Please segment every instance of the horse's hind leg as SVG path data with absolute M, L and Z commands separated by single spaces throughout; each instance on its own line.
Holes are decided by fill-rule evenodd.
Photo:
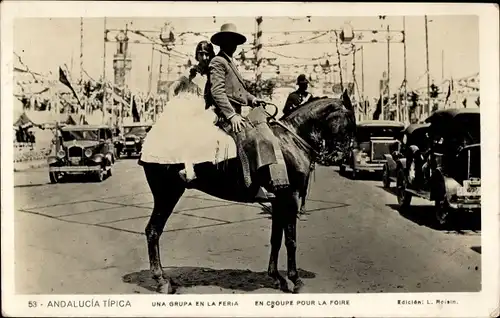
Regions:
M 177 172 L 179 172 L 171 166 L 159 165 L 144 166 L 146 177 L 154 198 L 154 206 L 152 214 L 145 230 L 148 247 L 148 251 L 150 263 L 150 269 L 153 277 L 158 283 L 158 291 L 165 293 L 171 293 L 173 292 L 170 280 L 164 274 L 160 258 L 159 239 L 164 229 L 165 225 L 175 206 L 185 191 L 185 187 Z
M 299 293 L 304 284 L 303 283 L 298 274 L 296 263 L 296 251 L 297 247 L 296 238 L 296 227 L 297 221 L 296 216 L 298 211 L 300 198 L 299 197 L 299 192 L 293 194 L 293 199 L 287 200 L 287 210 L 284 211 L 284 222 L 285 244 L 287 251 L 287 275 L 294 285 L 293 292 L 295 293 Z
M 271 241 L 271 250 L 269 262 L 268 274 L 273 280 L 276 288 L 278 288 L 283 291 L 288 291 L 288 286 L 286 281 L 280 274 L 278 270 L 278 264 L 279 252 L 281 247 L 283 235 L 283 222 L 282 213 L 283 209 L 278 200 L 273 201 L 272 211 L 273 209 L 272 218 Z

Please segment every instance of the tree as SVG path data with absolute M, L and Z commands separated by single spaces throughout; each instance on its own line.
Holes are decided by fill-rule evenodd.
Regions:
M 420 98 L 420 96 L 414 91 L 410 93 L 410 99 L 411 103 L 409 109 L 409 115 L 408 113 L 410 120 L 415 114 L 418 106 L 418 102 Z
M 270 98 L 273 94 L 275 88 L 277 84 L 277 80 L 273 79 L 262 80 L 260 87 L 258 88 L 256 83 L 253 81 L 245 80 L 245 84 L 248 90 L 251 94 L 256 96 L 259 90 L 261 92 L 263 96 Z
M 437 98 L 439 96 L 440 90 L 439 92 L 439 87 L 433 83 L 433 84 L 430 85 L 430 98 Z
M 421 97 L 415 92 L 411 92 L 410 95 L 410 99 L 412 103 L 410 107 L 410 110 L 413 111 L 417 108 L 419 99 Z

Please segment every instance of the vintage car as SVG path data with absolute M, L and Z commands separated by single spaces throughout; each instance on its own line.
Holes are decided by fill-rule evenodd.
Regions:
M 49 171 L 49 178 L 51 183 L 56 183 L 63 179 L 66 175 L 80 174 L 93 176 L 96 181 L 102 181 L 105 175 L 111 176 L 112 172 L 112 166 L 115 161 L 115 151 L 112 139 L 112 131 L 108 126 L 100 125 L 67 125 L 59 129 L 56 145 L 56 151 L 54 155 L 48 157 Z
M 140 154 L 142 150 L 142 146 L 145 138 L 147 134 L 152 127 L 152 124 L 144 123 L 132 123 L 123 126 L 123 133 L 121 149 L 120 153 L 126 153 L 129 158 L 134 154 Z
M 356 129 L 356 133 L 349 149 L 343 154 L 343 158 L 340 167 L 340 173 L 344 174 L 347 168 L 351 169 L 353 178 L 357 177 L 358 172 L 362 171 L 375 172 L 381 172 L 386 161 L 385 154 L 399 149 L 399 139 L 401 134 L 404 129 L 404 124 L 396 121 L 374 120 L 369 120 L 358 123 Z
M 382 180 L 384 188 L 390 188 L 392 182 L 397 180 L 397 171 L 401 164 L 403 164 L 406 160 L 405 154 L 411 145 L 415 145 L 421 149 L 425 149 L 428 144 L 428 138 L 427 133 L 429 125 L 428 123 L 416 123 L 408 126 L 404 131 L 400 141 L 401 143 L 400 150 L 396 150 L 390 153 L 385 154 L 386 162 L 384 165 L 382 175 Z
M 480 137 L 480 114 L 479 109 L 448 109 L 434 112 L 425 122 L 430 124 L 428 129 L 429 141 L 428 149 L 420 149 L 417 145 L 412 145 L 406 155 L 406 160 L 397 173 L 397 190 L 398 200 L 401 209 L 407 208 L 411 202 L 412 196 L 422 197 L 435 203 L 435 215 L 438 222 L 443 225 L 448 221 L 451 211 L 464 211 L 479 212 L 481 207 L 481 160 Z

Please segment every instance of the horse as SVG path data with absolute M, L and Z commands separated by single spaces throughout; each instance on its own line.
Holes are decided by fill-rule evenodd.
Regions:
M 283 119 L 274 124 L 270 123 L 273 133 L 278 137 L 287 168 L 290 183 L 288 187 L 274 191 L 274 198 L 271 202 L 272 211 L 271 222 L 271 248 L 267 274 L 273 281 L 273 286 L 284 292 L 289 291 L 287 281 L 278 271 L 278 258 L 284 233 L 287 255 L 287 276 L 293 284 L 293 293 L 299 293 L 304 285 L 298 274 L 296 260 L 296 226 L 300 203 L 310 173 L 313 168 L 319 146 L 314 141 L 320 136 L 330 151 L 342 151 L 347 147 L 354 133 L 356 125 L 353 106 L 346 92 L 339 98 L 323 98 L 310 101 Z M 157 283 L 157 292 L 170 294 L 174 292 L 171 280 L 163 270 L 160 255 L 159 239 L 170 216 L 187 187 L 179 174 L 184 164 L 164 164 L 139 162 L 143 167 L 154 201 L 152 213 L 145 229 L 149 258 L 151 275 Z M 232 158 L 217 164 L 209 163 L 195 164 L 196 178 L 189 187 L 222 199 L 237 202 L 255 202 L 254 193 L 243 184 L 241 166 L 238 158 Z M 265 177 L 255 177 L 256 188 L 267 185 Z

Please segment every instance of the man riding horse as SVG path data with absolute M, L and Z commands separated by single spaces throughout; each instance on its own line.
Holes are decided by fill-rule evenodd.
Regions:
M 312 138 L 313 134 L 324 140 L 329 154 L 346 147 L 352 138 L 356 125 L 353 107 L 348 95 L 344 93 L 341 99 L 327 98 L 310 101 L 276 125 L 269 126 L 267 113 L 260 107 L 261 101 L 248 92 L 232 60 L 232 56 L 237 46 L 245 42 L 245 37 L 237 32 L 233 24 L 226 24 L 210 40 L 221 48 L 220 53 L 209 63 L 209 72 L 204 97 L 181 96 L 170 101 L 164 112 L 148 134 L 140 161 L 153 197 L 153 209 L 145 230 L 151 274 L 156 281 L 158 292 L 171 293 L 175 291 L 168 273 L 164 270 L 160 257 L 160 239 L 167 222 L 187 188 L 192 188 L 221 199 L 237 202 L 248 202 L 253 200 L 254 192 L 259 186 L 265 186 L 275 194 L 272 204 L 270 253 L 268 267 L 268 274 L 276 288 L 288 292 L 288 283 L 278 270 L 279 253 L 283 240 L 287 251 L 287 276 L 293 285 L 292 292 L 299 293 L 304 285 L 297 268 L 297 215 L 301 201 L 305 195 L 304 188 L 318 154 L 319 149 Z M 179 173 L 186 165 L 186 160 L 196 164 L 196 177 L 194 182 L 186 182 Z M 214 160 L 213 150 L 220 146 L 228 146 L 222 160 L 224 168 L 220 169 L 218 157 Z M 247 105 L 254 107 L 244 119 L 241 115 L 241 108 Z M 213 122 L 214 112 L 209 108 L 214 108 L 218 115 L 217 128 Z M 245 183 L 241 183 L 243 169 Z M 186 122 L 178 118 L 189 118 Z
M 245 36 L 237 32 L 234 24 L 229 23 L 221 26 L 221 31 L 212 36 L 211 42 L 221 48 L 218 55 L 212 59 L 209 65 L 209 78 L 205 94 L 207 107 L 214 106 L 218 119 L 218 125 L 233 137 L 236 143 L 238 155 L 242 163 L 245 185 L 249 187 L 256 182 L 252 178 L 265 178 L 268 190 L 273 191 L 288 186 L 289 182 L 285 164 L 278 141 L 267 123 L 266 113 L 262 107 L 265 102 L 249 93 L 232 57 L 238 45 L 244 44 L 246 40 Z M 246 119 L 241 115 L 243 106 L 249 106 L 253 107 Z

